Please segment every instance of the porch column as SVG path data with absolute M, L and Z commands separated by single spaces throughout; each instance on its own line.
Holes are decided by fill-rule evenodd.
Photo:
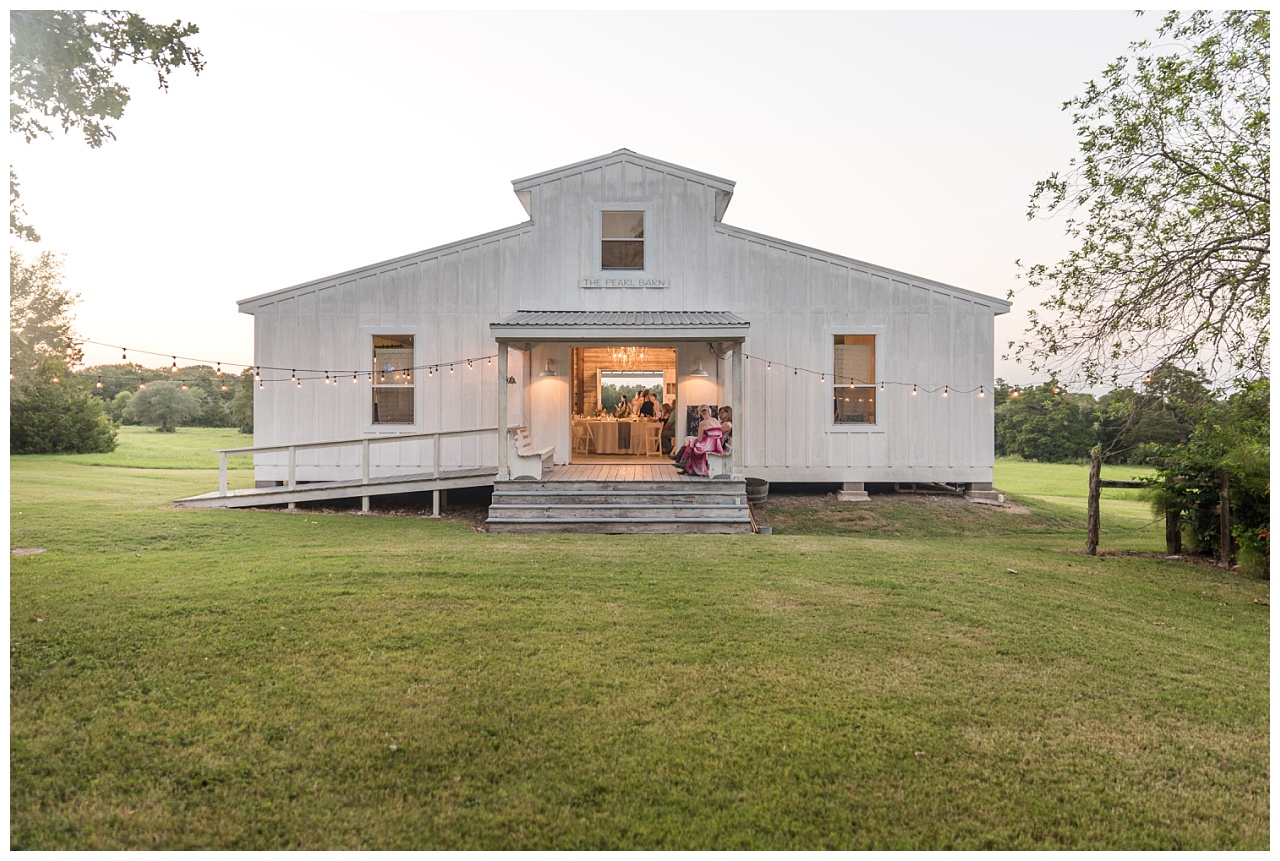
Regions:
M 497 434 L 497 455 L 498 471 L 496 479 L 500 481 L 510 481 L 508 435 L 508 409 L 509 393 L 507 381 L 509 377 L 508 356 L 508 344 L 501 339 L 498 343 L 498 393 L 497 416 L 498 429 Z
M 745 436 L 745 417 L 743 411 L 745 384 L 744 377 L 743 342 L 739 340 L 733 343 L 732 358 L 732 379 L 733 391 L 731 397 L 733 413 L 733 430 L 734 442 L 731 453 L 731 474 L 734 479 L 743 478 L 744 466 Z

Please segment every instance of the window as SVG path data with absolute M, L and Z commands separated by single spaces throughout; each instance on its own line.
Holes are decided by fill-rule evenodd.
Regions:
M 601 211 L 601 269 L 606 270 L 643 270 L 645 266 L 645 241 L 644 237 L 645 221 L 645 211 Z
M 861 334 L 840 334 L 834 336 L 834 366 L 835 378 L 833 382 L 834 422 L 839 425 L 876 423 L 876 375 L 875 364 L 876 352 L 875 335 Z
M 372 424 L 412 424 L 414 420 L 414 335 L 373 335 L 372 340 Z

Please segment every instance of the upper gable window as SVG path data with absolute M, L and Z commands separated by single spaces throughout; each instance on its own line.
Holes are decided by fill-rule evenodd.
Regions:
M 606 270 L 643 270 L 645 266 L 645 211 L 607 211 L 601 211 L 601 269 Z

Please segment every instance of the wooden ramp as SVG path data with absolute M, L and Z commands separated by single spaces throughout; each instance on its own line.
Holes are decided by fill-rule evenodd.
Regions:
M 357 479 L 340 481 L 301 483 L 294 487 L 282 486 L 229 490 L 224 494 L 217 491 L 176 500 L 175 504 L 196 508 L 246 508 L 340 499 L 363 498 L 386 495 L 437 491 L 455 488 L 488 486 L 493 484 L 497 471 L 495 466 L 471 469 L 443 470 L 437 475 L 430 473 L 369 478 L 367 483 Z

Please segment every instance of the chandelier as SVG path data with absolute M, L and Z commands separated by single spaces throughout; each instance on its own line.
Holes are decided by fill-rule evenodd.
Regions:
M 611 349 L 611 357 L 616 367 L 623 370 L 638 370 L 646 359 L 646 355 L 643 348 L 633 347 L 616 347 Z

